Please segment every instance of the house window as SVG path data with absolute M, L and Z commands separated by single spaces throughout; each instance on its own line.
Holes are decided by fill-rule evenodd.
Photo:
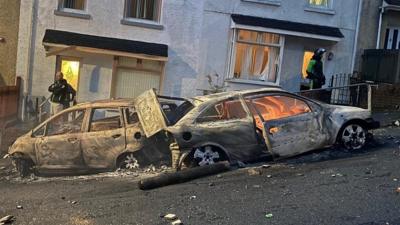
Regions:
M 330 9 L 331 8 L 331 4 L 332 0 L 308 0 L 309 6 L 312 7 L 327 9 Z
M 160 21 L 161 5 L 161 0 L 126 0 L 125 13 L 125 17 L 128 18 L 147 20 L 151 21 L 158 22 Z
M 81 11 L 85 10 L 85 5 L 86 1 L 84 0 L 60 0 L 59 3 L 59 10 L 68 11 L 74 11 L 76 10 Z
M 384 42 L 384 48 L 389 50 L 393 49 L 400 49 L 400 28 L 387 28 L 386 31 Z
M 281 35 L 263 32 L 243 30 L 237 30 L 237 33 L 235 41 L 235 50 L 233 79 L 240 79 L 276 83 L 277 81 L 279 70 L 279 65 L 281 50 L 283 43 L 283 38 Z

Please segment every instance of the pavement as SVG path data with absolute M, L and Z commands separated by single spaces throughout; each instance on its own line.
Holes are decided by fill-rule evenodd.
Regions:
M 18 179 L 8 160 L 0 159 L 0 216 L 13 215 L 16 219 L 14 224 L 75 224 L 80 225 L 103 224 L 167 225 L 172 223 L 160 217 L 168 213 L 174 213 L 185 224 L 203 225 L 208 224 L 234 225 L 251 224 L 276 224 L 311 225 L 315 224 L 368 225 L 400 225 L 400 193 L 396 192 L 400 185 L 400 127 L 387 127 L 375 131 L 375 141 L 368 145 L 363 151 L 349 152 L 338 147 L 318 151 L 278 162 L 263 162 L 225 173 L 195 180 L 182 184 L 169 186 L 148 191 L 138 190 L 138 180 L 158 173 L 140 173 L 124 171 L 87 176 L 46 178 L 33 177 L 26 179 Z

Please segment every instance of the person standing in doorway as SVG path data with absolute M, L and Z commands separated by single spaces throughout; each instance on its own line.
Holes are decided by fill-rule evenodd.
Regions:
M 311 81 L 310 85 L 310 89 L 318 89 L 322 87 L 325 83 L 325 77 L 323 73 L 323 64 L 322 60 L 323 56 L 326 51 L 326 50 L 322 48 L 318 48 L 314 53 L 309 63 L 306 71 L 307 73 L 307 78 Z
M 51 113 L 52 115 L 56 114 L 66 108 L 69 107 L 69 103 L 71 99 L 72 92 L 73 94 L 73 98 L 75 98 L 75 91 L 67 82 L 63 77 L 63 73 L 59 71 L 58 73 L 57 71 L 55 78 L 55 82 L 51 85 L 49 86 L 48 91 L 52 93 L 50 98 L 51 108 Z

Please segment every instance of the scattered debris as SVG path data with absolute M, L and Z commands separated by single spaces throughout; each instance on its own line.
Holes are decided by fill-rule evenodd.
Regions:
M 295 175 L 299 176 L 303 176 L 305 175 L 301 173 L 299 173 Z
M 396 178 L 394 178 L 393 181 L 396 182 L 399 180 Z
M 253 188 L 261 188 L 261 186 L 259 185 L 253 185 Z
M 372 172 L 373 171 L 369 170 L 364 173 L 366 174 L 372 174 Z
M 261 166 L 261 168 L 266 169 L 271 167 L 271 165 L 267 164 L 265 164 Z
M 398 127 L 400 126 L 400 121 L 398 120 L 397 120 L 393 122 L 393 126 L 394 125 Z
M 335 177 L 336 177 L 336 174 L 333 174 L 330 176 Z
M 15 220 L 14 216 L 10 215 L 8 215 L 0 219 L 0 225 L 10 224 L 14 222 Z
M 207 184 L 211 187 L 212 186 L 216 186 L 214 185 L 216 184 L 212 183 Z
M 7 155 L 4 155 L 3 159 L 9 158 L 9 154 L 5 154 Z
M 218 178 L 222 178 L 222 175 L 218 174 L 217 177 Z
M 194 200 L 198 197 L 194 195 L 192 197 L 191 195 L 189 199 L 192 200 Z
M 7 168 L 5 167 L 0 167 L 0 170 L 5 170 Z
M 398 187 L 395 192 L 398 194 L 400 194 L 400 187 Z
M 273 214 L 272 213 L 268 213 L 264 216 L 267 218 L 272 218 L 273 216 Z
M 251 176 L 261 175 L 262 173 L 262 171 L 260 169 L 256 168 L 251 168 L 247 170 L 248 174 Z
M 174 221 L 170 224 L 175 225 L 183 225 L 182 221 L 179 219 Z
M 177 219 L 177 216 L 174 214 L 165 214 L 167 215 L 163 215 L 162 218 L 164 218 L 168 220 L 173 220 Z
M 272 177 L 272 175 L 268 175 L 265 177 L 270 178 Z
M 23 209 L 23 206 L 19 205 L 17 205 L 16 208 L 19 209 Z
M 62 195 L 61 199 L 64 200 L 67 198 L 63 196 Z
M 77 204 L 79 202 L 75 201 L 68 201 L 68 203 L 73 204 Z

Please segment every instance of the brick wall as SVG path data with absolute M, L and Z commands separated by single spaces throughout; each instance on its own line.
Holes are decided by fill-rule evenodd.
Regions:
M 379 84 L 378 88 L 373 88 L 372 93 L 372 108 L 374 111 L 391 110 L 397 110 L 400 105 L 400 84 L 393 85 L 389 84 Z

